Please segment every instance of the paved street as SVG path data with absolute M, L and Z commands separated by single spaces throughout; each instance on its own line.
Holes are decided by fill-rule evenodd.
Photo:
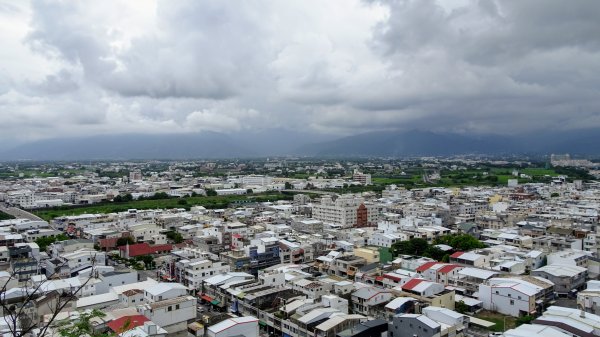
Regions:
M 0 204 L 0 211 L 11 215 L 17 218 L 23 218 L 37 221 L 42 220 L 44 220 L 33 214 L 18 208 L 12 207 L 7 207 L 3 204 Z

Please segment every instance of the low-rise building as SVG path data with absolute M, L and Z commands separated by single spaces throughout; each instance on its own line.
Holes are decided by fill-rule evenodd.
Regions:
M 488 310 L 496 311 L 506 315 L 517 317 L 536 314 L 546 302 L 554 296 L 554 287 L 553 283 L 543 278 L 531 276 L 523 276 L 525 277 L 497 278 L 491 278 L 486 283 L 479 286 L 479 300 L 483 302 L 483 307 Z
M 392 321 L 388 327 L 388 337 L 402 337 L 407 336 L 430 337 L 441 337 L 441 325 L 433 320 L 422 314 L 401 314 L 393 317 Z
M 258 318 L 251 316 L 244 316 L 242 317 L 230 318 L 207 328 L 206 336 L 211 337 L 232 337 L 237 336 L 254 337 L 258 337 L 259 335 Z
M 587 282 L 586 289 L 577 293 L 577 305 L 579 309 L 588 312 L 596 314 L 600 312 L 600 281 L 595 280 L 591 280 Z
M 393 296 L 392 292 L 373 287 L 365 287 L 358 290 L 351 295 L 353 312 L 358 313 L 365 315 L 369 315 L 373 316 L 377 310 L 376 309 L 377 305 L 383 307 L 387 303 L 392 300 Z
M 581 310 L 557 306 L 550 306 L 542 315 L 533 321 L 534 324 L 539 325 L 548 326 L 567 334 L 570 336 L 585 337 L 600 336 L 600 316 L 582 311 Z
M 177 280 L 186 286 L 197 289 L 200 289 L 203 281 L 215 275 L 226 273 L 230 271 L 230 266 L 220 261 L 214 261 L 203 258 L 190 259 L 192 260 L 184 259 L 178 261 L 175 265 L 175 275 L 177 276 Z
M 559 294 L 565 295 L 574 290 L 577 290 L 583 288 L 587 275 L 587 269 L 573 265 L 556 264 L 552 264 L 536 269 L 531 272 L 531 276 L 538 276 L 546 279 L 554 283 L 554 290 Z

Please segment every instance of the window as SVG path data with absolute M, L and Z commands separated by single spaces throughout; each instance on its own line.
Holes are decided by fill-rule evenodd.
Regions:
M 170 311 L 168 312 L 172 311 L 172 306 L 168 306 L 167 311 Z
M 177 310 L 181 309 L 180 308 L 180 306 L 178 303 L 175 308 Z
M 514 300 L 511 299 L 510 301 L 510 305 L 514 305 Z

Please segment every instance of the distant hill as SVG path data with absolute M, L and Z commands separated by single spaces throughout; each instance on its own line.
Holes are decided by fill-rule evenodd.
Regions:
M 301 147 L 308 144 L 329 141 L 338 138 L 334 136 L 319 134 L 310 132 L 282 129 L 269 129 L 255 132 L 243 132 L 230 135 L 230 138 L 237 143 L 242 144 L 250 148 L 255 153 L 260 156 L 274 156 L 297 155 L 303 155 L 297 150 Z
M 331 136 L 280 129 L 272 129 L 253 132 L 242 132 L 230 134 L 211 132 L 180 134 L 160 134 L 156 135 L 138 134 L 130 134 L 110 135 L 70 138 L 61 138 L 37 141 L 20 145 L 11 149 L 0 152 L 0 160 L 83 160 L 106 159 L 179 159 L 214 158 L 243 158 L 265 156 L 297 154 L 295 149 L 310 142 L 332 140 Z
M 406 131 L 372 132 L 346 137 L 331 141 L 317 143 L 301 147 L 297 151 L 306 155 L 321 156 L 388 156 L 392 157 L 407 156 L 437 156 L 467 154 L 534 154 L 567 153 L 587 155 L 600 155 L 600 130 L 596 129 L 583 130 L 563 132 L 540 132 L 511 136 L 462 134 L 444 133 L 437 133 L 426 131 Z
M 440 156 L 464 154 L 536 154 L 567 153 L 585 155 L 600 155 L 600 130 L 592 129 L 563 132 L 537 132 L 514 136 L 438 133 L 416 130 L 403 132 L 399 131 L 371 132 L 335 139 L 331 136 L 291 130 L 276 129 L 254 132 L 243 132 L 232 134 L 209 132 L 182 134 L 149 135 L 141 134 L 112 135 L 54 139 L 32 142 L 18 146 L 0 153 L 0 160 L 63 160 L 126 159 L 187 159 L 210 158 L 243 158 L 287 155 L 341 157 L 364 156 L 398 157 L 407 156 Z
M 4 152 L 0 154 L 0 160 L 32 159 L 37 160 L 76 160 L 113 159 L 178 159 L 201 158 L 250 157 L 257 155 L 250 150 L 239 144 L 234 143 L 230 138 L 223 134 L 211 132 L 197 134 L 183 134 L 149 135 L 138 134 L 124 135 L 111 135 L 43 140 L 25 144 Z

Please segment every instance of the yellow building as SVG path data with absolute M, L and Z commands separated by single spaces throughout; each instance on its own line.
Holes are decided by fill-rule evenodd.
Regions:
M 379 249 L 375 247 L 362 247 L 360 248 L 355 248 L 353 252 L 356 256 L 363 258 L 370 264 L 371 263 L 380 262 L 380 258 Z

